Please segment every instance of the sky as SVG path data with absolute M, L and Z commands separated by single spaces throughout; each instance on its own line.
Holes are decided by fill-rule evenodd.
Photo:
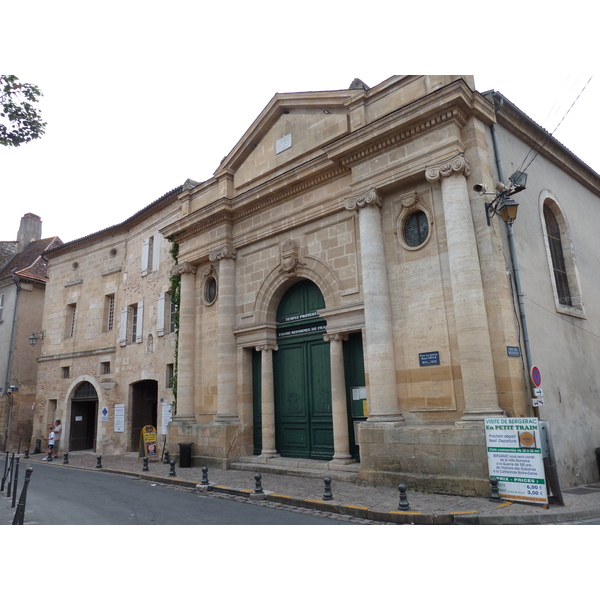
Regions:
M 355 4 L 333 0 L 327 3 L 308 0 L 289 5 L 271 1 L 215 3 L 172 0 L 168 3 L 128 1 L 83 2 L 34 0 L 3 7 L 0 46 L 0 71 L 39 86 L 44 95 L 39 104 L 48 130 L 42 138 L 16 148 L 0 147 L 0 240 L 15 240 L 21 217 L 29 211 L 42 217 L 44 237 L 59 236 L 65 243 L 121 222 L 188 179 L 206 181 L 276 93 L 346 89 L 356 76 L 372 87 L 395 74 L 473 73 L 478 91 L 499 90 L 549 132 L 565 117 L 554 135 L 596 171 L 600 173 L 600 158 L 594 147 L 600 128 L 593 111 L 600 101 L 600 83 L 591 60 L 594 38 L 593 24 L 571 2 L 572 11 L 552 19 L 509 0 L 500 7 L 481 9 L 481 3 L 465 1 L 457 9 L 450 3 L 432 2 L 411 7 L 380 0 Z

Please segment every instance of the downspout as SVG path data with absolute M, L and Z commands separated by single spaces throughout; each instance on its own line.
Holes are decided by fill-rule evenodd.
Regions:
M 13 315 L 13 319 L 10 344 L 9 349 L 9 355 L 7 367 L 5 387 L 9 402 L 7 412 L 7 424 L 5 434 L 5 445 L 4 452 L 8 447 L 8 440 L 12 418 L 13 398 L 9 391 L 10 383 L 10 376 L 12 364 L 12 360 L 14 353 L 14 347 L 16 331 L 17 318 L 19 299 L 21 288 L 18 276 L 13 275 L 12 279 L 17 289 Z
M 533 365 L 530 346 L 524 302 L 517 257 L 515 242 L 514 238 L 513 223 L 506 223 L 508 236 L 509 246 L 519 307 L 519 312 L 523 334 L 523 342 L 524 344 L 527 373 L 529 374 Z M 491 126 L 492 139 L 499 180 L 504 183 L 504 177 L 497 136 L 495 122 Z M 502 109 L 503 105 L 503 98 L 499 94 L 493 93 L 494 107 L 496 113 Z M 529 392 L 531 397 L 533 396 L 530 378 L 528 375 L 527 379 Z M 534 415 L 539 418 L 539 409 L 533 406 Z

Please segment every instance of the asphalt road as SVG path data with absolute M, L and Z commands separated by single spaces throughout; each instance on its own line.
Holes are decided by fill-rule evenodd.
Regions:
M 233 499 L 214 497 L 198 493 L 189 489 L 170 485 L 156 484 L 128 476 L 70 468 L 61 468 L 51 465 L 36 463 L 28 486 L 24 525 L 342 525 L 346 522 L 291 510 L 278 510 L 255 503 L 237 501 Z M 0 525 L 11 525 L 16 508 L 11 508 L 12 498 L 6 498 L 7 487 L 0 495 Z M 19 467 L 17 503 L 20 496 L 28 463 L 22 460 Z M 0 461 L 0 478 L 4 472 L 4 461 Z

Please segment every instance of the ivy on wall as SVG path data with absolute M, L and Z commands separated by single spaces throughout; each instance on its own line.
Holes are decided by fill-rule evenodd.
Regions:
M 174 399 L 173 406 L 173 416 L 177 415 L 177 390 L 178 368 L 179 325 L 180 305 L 181 275 L 174 270 L 170 278 L 170 284 L 169 293 L 171 301 L 175 304 L 177 308 L 173 316 L 175 323 L 175 328 L 176 336 L 174 354 L 174 372 L 170 382 L 172 387 Z M 179 246 L 172 238 L 167 238 L 171 244 L 170 253 L 176 265 L 178 264 Z

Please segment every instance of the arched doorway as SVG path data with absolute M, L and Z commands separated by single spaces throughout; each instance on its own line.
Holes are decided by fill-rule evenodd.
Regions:
M 157 410 L 158 382 L 155 380 L 143 380 L 132 385 L 131 441 L 131 451 L 137 451 L 139 448 L 141 431 L 144 426 L 151 425 L 157 428 Z
M 95 450 L 97 418 L 98 408 L 98 394 L 92 383 L 84 381 L 76 388 L 72 397 L 69 443 L 69 451 L 90 450 Z
M 278 351 L 273 355 L 275 404 L 276 438 L 277 450 L 281 456 L 329 460 L 333 457 L 333 430 L 331 404 L 330 345 L 324 341 L 323 335 L 326 331 L 326 324 L 317 311 L 325 307 L 324 298 L 317 285 L 308 280 L 302 280 L 291 287 L 281 299 L 277 313 L 277 337 Z

